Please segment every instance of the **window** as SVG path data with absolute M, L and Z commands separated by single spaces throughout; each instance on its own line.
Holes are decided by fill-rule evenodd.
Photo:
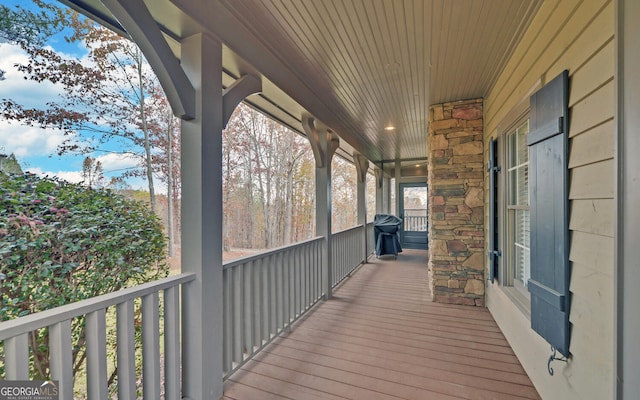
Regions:
M 506 140 L 507 144 L 507 191 L 507 254 L 508 276 L 513 277 L 513 286 L 524 290 L 530 277 L 530 220 L 529 197 L 529 160 L 527 142 L 527 135 L 529 131 L 529 119 L 507 134 Z
M 501 130 L 500 141 L 492 140 L 489 147 L 489 220 L 490 224 L 489 241 L 490 266 L 489 275 L 492 283 L 498 271 L 504 291 L 530 318 L 532 329 L 538 333 L 563 355 L 569 355 L 571 325 L 569 320 L 570 304 L 569 232 L 568 167 L 568 104 L 569 82 L 568 71 L 563 71 L 560 75 L 535 92 L 529 99 L 529 119 L 514 124 L 512 128 Z M 526 111 L 522 103 L 509 114 L 524 116 Z M 498 156 L 498 143 L 504 143 L 503 158 Z M 498 180 L 498 174 L 506 171 L 505 175 Z M 519 121 L 516 116 L 505 121 Z M 502 255 L 500 244 L 506 251 Z M 499 215 L 495 219 L 496 209 Z M 507 168 L 501 169 L 501 164 Z

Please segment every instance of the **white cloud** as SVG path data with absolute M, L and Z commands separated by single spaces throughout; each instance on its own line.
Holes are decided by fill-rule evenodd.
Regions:
M 25 126 L 15 122 L 11 123 L 5 120 L 0 120 L 0 149 L 5 153 L 12 153 L 19 157 L 49 155 L 55 152 L 58 146 L 67 138 L 62 131 L 53 129 L 43 129 L 39 127 L 31 126 Z
M 6 43 L 0 44 L 0 69 L 5 71 L 4 80 L 0 81 L 0 99 L 11 99 L 19 103 L 29 107 L 44 107 L 47 102 L 55 100 L 62 91 L 62 86 L 45 81 L 41 83 L 25 79 L 25 75 L 16 68 L 14 64 L 25 64 L 28 60 L 27 54 L 18 46 Z
M 81 171 L 59 171 L 55 172 L 49 171 L 44 171 L 40 168 L 28 168 L 27 171 L 28 172 L 41 176 L 57 177 L 65 180 L 72 183 L 79 183 L 83 181 L 82 175 Z
M 103 170 L 106 172 L 111 171 L 117 171 L 133 167 L 137 167 L 139 164 L 139 159 L 130 154 L 112 153 L 96 157 L 96 161 L 101 162 Z
M 0 81 L 0 99 L 10 99 L 27 107 L 45 107 L 47 102 L 56 100 L 62 91 L 61 85 L 56 85 L 49 82 L 40 83 L 24 79 L 24 74 L 16 69 L 15 64 L 25 64 L 28 60 L 28 56 L 19 46 L 7 43 L 0 43 L 0 69 L 5 71 L 4 80 Z M 43 129 L 39 127 L 22 125 L 18 122 L 10 122 L 6 120 L 0 120 L 0 149 L 6 153 L 13 153 L 18 157 L 49 155 L 56 152 L 57 147 L 67 138 L 62 131 L 54 129 Z

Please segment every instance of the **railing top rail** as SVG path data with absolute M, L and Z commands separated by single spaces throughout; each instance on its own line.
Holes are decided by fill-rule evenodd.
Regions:
M 256 254 L 236 259 L 223 264 L 223 269 L 227 269 L 232 268 L 238 265 L 243 264 L 266 257 L 275 254 L 299 247 L 301 247 L 315 242 L 324 240 L 324 237 L 317 237 L 315 238 L 280 247 Z
M 350 228 L 346 229 L 333 233 L 332 232 L 332 236 L 337 235 L 351 231 L 358 229 L 360 229 L 364 226 L 361 224 Z
M 173 276 L 98 296 L 29 315 L 0 323 L 0 341 L 13 337 L 63 321 L 67 320 L 134 299 L 162 290 L 195 280 L 197 275 L 194 273 L 184 273 L 179 275 Z

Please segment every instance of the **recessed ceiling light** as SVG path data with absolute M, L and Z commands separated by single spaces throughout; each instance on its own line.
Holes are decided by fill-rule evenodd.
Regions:
M 393 125 L 389 125 L 385 127 L 384 130 L 388 131 L 392 131 L 396 129 L 395 128 Z

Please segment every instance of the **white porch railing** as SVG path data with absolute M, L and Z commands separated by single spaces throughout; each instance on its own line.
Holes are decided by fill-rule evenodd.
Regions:
M 375 245 L 374 226 L 373 222 L 369 222 L 366 226 L 366 234 L 367 252 L 367 256 L 368 258 L 371 254 L 375 252 Z
M 334 287 L 351 274 L 364 260 L 364 240 L 363 236 L 364 230 L 362 224 L 352 228 L 332 234 L 332 250 L 331 254 L 332 260 L 333 275 L 332 287 Z
M 87 395 L 90 399 L 108 399 L 106 346 L 107 342 L 107 330 L 106 311 L 108 307 L 116 306 L 117 361 L 118 399 L 137 399 L 136 383 L 140 377 L 136 370 L 134 302 L 141 298 L 142 316 L 142 350 L 143 396 L 147 398 L 160 398 L 161 388 L 165 393 L 165 398 L 180 398 L 180 286 L 194 280 L 196 274 L 182 274 L 70 304 L 2 323 L 0 330 L 0 338 L 4 343 L 5 378 L 9 380 L 30 380 L 30 368 L 28 336 L 31 332 L 44 328 L 49 328 L 49 347 L 51 379 L 58 380 L 59 399 L 73 399 L 72 319 L 86 316 L 86 361 Z M 160 327 L 159 294 L 163 291 L 164 309 L 163 319 L 164 331 L 164 383 L 161 382 L 160 351 Z
M 427 220 L 426 211 L 420 210 L 410 210 L 405 210 L 406 212 L 403 218 L 404 224 L 403 230 L 407 231 L 427 231 Z M 416 213 L 421 213 L 426 215 L 407 215 L 410 211 Z
M 30 370 L 28 335 L 34 331 L 48 327 L 51 379 L 59 380 L 60 399 L 73 399 L 72 319 L 86 316 L 86 353 L 87 396 L 91 399 L 108 399 L 107 340 L 107 308 L 115 306 L 116 320 L 118 399 L 134 399 L 141 376 L 136 369 L 136 348 L 135 341 L 134 302 L 140 301 L 142 316 L 142 353 L 143 397 L 158 398 L 163 390 L 166 398 L 180 398 L 181 352 L 180 335 L 189 335 L 189 327 L 199 325 L 181 320 L 180 289 L 189 290 L 188 283 L 195 280 L 195 274 L 187 273 L 134 287 L 5 322 L 0 324 L 0 341 L 4 341 L 5 379 L 29 380 L 31 375 Z M 223 368 L 225 378 L 239 368 L 274 338 L 299 318 L 323 297 L 322 269 L 325 238 L 318 238 L 233 261 L 223 265 Z M 363 262 L 365 241 L 362 235 L 366 231 L 369 254 L 373 249 L 373 224 L 367 224 L 366 229 L 361 225 L 332 235 L 333 287 L 348 276 Z M 164 326 L 164 372 L 161 377 L 160 325 Z M 165 310 L 161 316 L 159 304 L 162 291 Z
M 311 240 L 280 248 L 225 264 L 223 274 L 223 327 L 223 370 L 226 377 L 235 371 L 322 298 L 322 250 L 324 246 L 324 237 Z

